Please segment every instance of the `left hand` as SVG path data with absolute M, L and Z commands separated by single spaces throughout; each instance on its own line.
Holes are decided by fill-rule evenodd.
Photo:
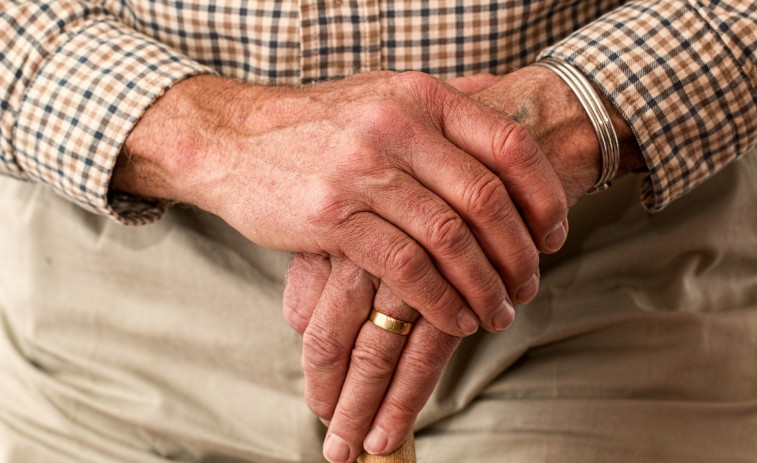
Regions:
M 287 278 L 285 315 L 290 324 L 303 334 L 302 366 L 305 373 L 305 398 L 311 410 L 330 426 L 324 445 L 324 454 L 330 462 L 353 462 L 364 448 L 373 453 L 384 453 L 398 447 L 408 435 L 417 415 L 430 396 L 445 366 L 461 339 L 440 331 L 392 293 L 388 286 L 344 258 L 324 258 L 310 254 L 296 254 Z M 391 333 L 366 320 L 372 308 L 397 319 L 415 323 L 408 337 Z
M 385 331 L 366 321 L 372 303 L 382 312 L 401 320 L 412 321 L 417 315 L 414 310 L 397 299 L 377 280 L 345 260 L 332 261 L 318 256 L 298 254 L 293 261 L 285 290 L 284 313 L 290 324 L 304 335 L 303 362 L 306 378 L 306 400 L 313 411 L 321 418 L 331 420 L 325 444 L 325 454 L 330 461 L 353 461 L 363 446 L 373 453 L 386 453 L 398 447 L 410 431 L 416 416 L 430 395 L 444 367 L 460 340 L 439 331 L 420 318 L 408 339 Z M 462 91 L 481 91 L 473 97 L 523 123 L 541 146 L 559 176 L 571 206 L 591 187 L 599 176 L 600 167 L 598 142 L 588 119 L 571 90 L 548 69 L 528 67 L 502 77 L 484 76 L 457 79 L 451 83 Z M 644 164 L 630 130 L 614 108 L 606 104 L 618 132 L 622 147 L 621 174 Z M 343 443 L 347 448 L 340 455 L 337 443 Z

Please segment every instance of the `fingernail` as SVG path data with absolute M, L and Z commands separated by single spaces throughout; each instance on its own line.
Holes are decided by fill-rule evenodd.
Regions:
M 545 239 L 545 244 L 550 252 L 555 252 L 559 250 L 565 242 L 567 235 L 566 224 L 567 220 L 565 220 L 551 231 L 547 235 Z
M 512 323 L 514 319 L 515 315 L 514 309 L 510 303 L 506 299 L 500 308 L 495 311 L 492 317 L 492 322 L 494 329 L 498 331 L 502 331 L 508 328 Z
M 388 444 L 388 435 L 383 429 L 378 426 L 374 426 L 366 437 L 363 444 L 366 451 L 371 454 L 378 454 L 384 451 Z
M 328 428 L 330 425 L 330 420 L 329 420 L 322 418 L 319 417 L 320 422 L 323 424 Z
M 517 291 L 516 296 L 518 303 L 524 303 L 530 301 L 536 294 L 538 290 L 539 284 L 539 277 L 537 273 L 536 273 L 529 279 L 530 280 L 526 283 Z
M 350 449 L 346 442 L 338 436 L 333 434 L 329 434 L 326 439 L 324 447 L 324 456 L 330 463 L 343 463 L 347 462 L 350 455 Z
M 477 317 L 468 309 L 464 309 L 457 314 L 457 320 L 458 326 L 462 333 L 467 336 L 474 333 L 478 330 L 479 325 Z

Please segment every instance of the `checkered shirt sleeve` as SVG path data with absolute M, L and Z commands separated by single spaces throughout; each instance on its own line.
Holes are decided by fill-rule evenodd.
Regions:
M 537 54 L 562 58 L 583 71 L 623 114 L 637 136 L 651 171 L 643 192 L 644 205 L 655 212 L 700 183 L 757 143 L 755 47 L 757 40 L 757 1 L 609 0 L 288 0 L 244 2 L 229 0 L 0 0 L 0 173 L 45 184 L 88 209 L 131 224 L 148 223 L 162 215 L 161 202 L 108 194 L 108 183 L 123 141 L 146 108 L 176 81 L 200 73 L 212 73 L 259 85 L 298 85 L 330 80 L 369 70 L 420 70 L 444 79 L 482 72 L 502 74 L 533 62 Z
M 624 117 L 634 132 L 646 159 L 649 175 L 642 190 L 642 201 L 649 211 L 658 211 L 708 178 L 727 164 L 757 146 L 757 2 L 740 0 L 719 1 L 644 0 L 630 2 L 575 32 L 540 55 L 560 58 L 576 66 L 603 91 Z
M 115 20 L 106 10 L 89 2 L 69 0 L 41 1 L 4 1 L 0 11 L 0 172 L 21 179 L 41 182 L 89 210 L 108 215 L 124 223 L 146 223 L 161 215 L 163 206 L 157 201 L 140 201 L 129 198 L 108 198 L 108 184 L 120 147 L 141 114 L 172 83 L 192 75 L 212 71 Z

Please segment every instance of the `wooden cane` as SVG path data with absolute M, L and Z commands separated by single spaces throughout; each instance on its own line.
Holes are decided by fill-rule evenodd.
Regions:
M 396 450 L 390 454 L 386 455 L 372 455 L 364 452 L 358 459 L 358 463 L 416 463 L 415 446 L 413 433 L 411 433 L 404 443 Z

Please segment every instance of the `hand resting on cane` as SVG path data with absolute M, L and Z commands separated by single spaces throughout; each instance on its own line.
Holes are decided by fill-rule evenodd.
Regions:
M 294 327 L 305 334 L 303 361 L 306 377 L 306 400 L 316 414 L 331 421 L 325 444 L 325 454 L 332 461 L 344 461 L 357 455 L 363 446 L 370 452 L 386 453 L 396 448 L 410 431 L 415 417 L 427 400 L 460 339 L 441 332 L 420 317 L 407 340 L 365 321 L 373 305 L 378 310 L 401 320 L 411 321 L 418 316 L 410 307 L 398 299 L 380 281 L 343 259 L 330 260 L 318 256 L 297 255 L 292 264 L 285 294 L 285 315 Z M 530 67 L 490 81 L 491 85 L 474 97 L 499 110 L 520 120 L 536 138 L 558 174 L 571 205 L 595 183 L 599 170 L 598 141 L 588 120 L 569 89 L 548 70 Z M 642 165 L 638 150 L 628 128 L 615 112 L 611 112 L 623 145 L 620 175 Z M 377 290 L 374 301 L 371 293 Z
M 536 161 L 549 171 L 549 165 L 517 124 L 430 76 L 419 73 L 373 72 L 301 88 L 252 86 L 213 76 L 194 76 L 173 86 L 145 113 L 127 139 L 111 182 L 112 190 L 192 204 L 216 214 L 254 243 L 270 248 L 347 258 L 381 279 L 441 330 L 459 336 L 475 332 L 480 324 L 489 331 L 500 331 L 510 324 L 514 315 L 509 293 L 533 293 L 539 259 L 528 229 L 544 244 L 557 232 L 559 242 L 567 210 L 565 195 L 552 195 L 560 181 L 555 173 L 529 179 L 524 169 Z M 515 186 L 524 181 L 543 183 L 534 196 L 512 198 L 527 212 L 527 228 L 499 178 L 490 171 L 504 156 L 514 165 L 505 174 Z M 512 192 L 525 191 L 526 184 Z

